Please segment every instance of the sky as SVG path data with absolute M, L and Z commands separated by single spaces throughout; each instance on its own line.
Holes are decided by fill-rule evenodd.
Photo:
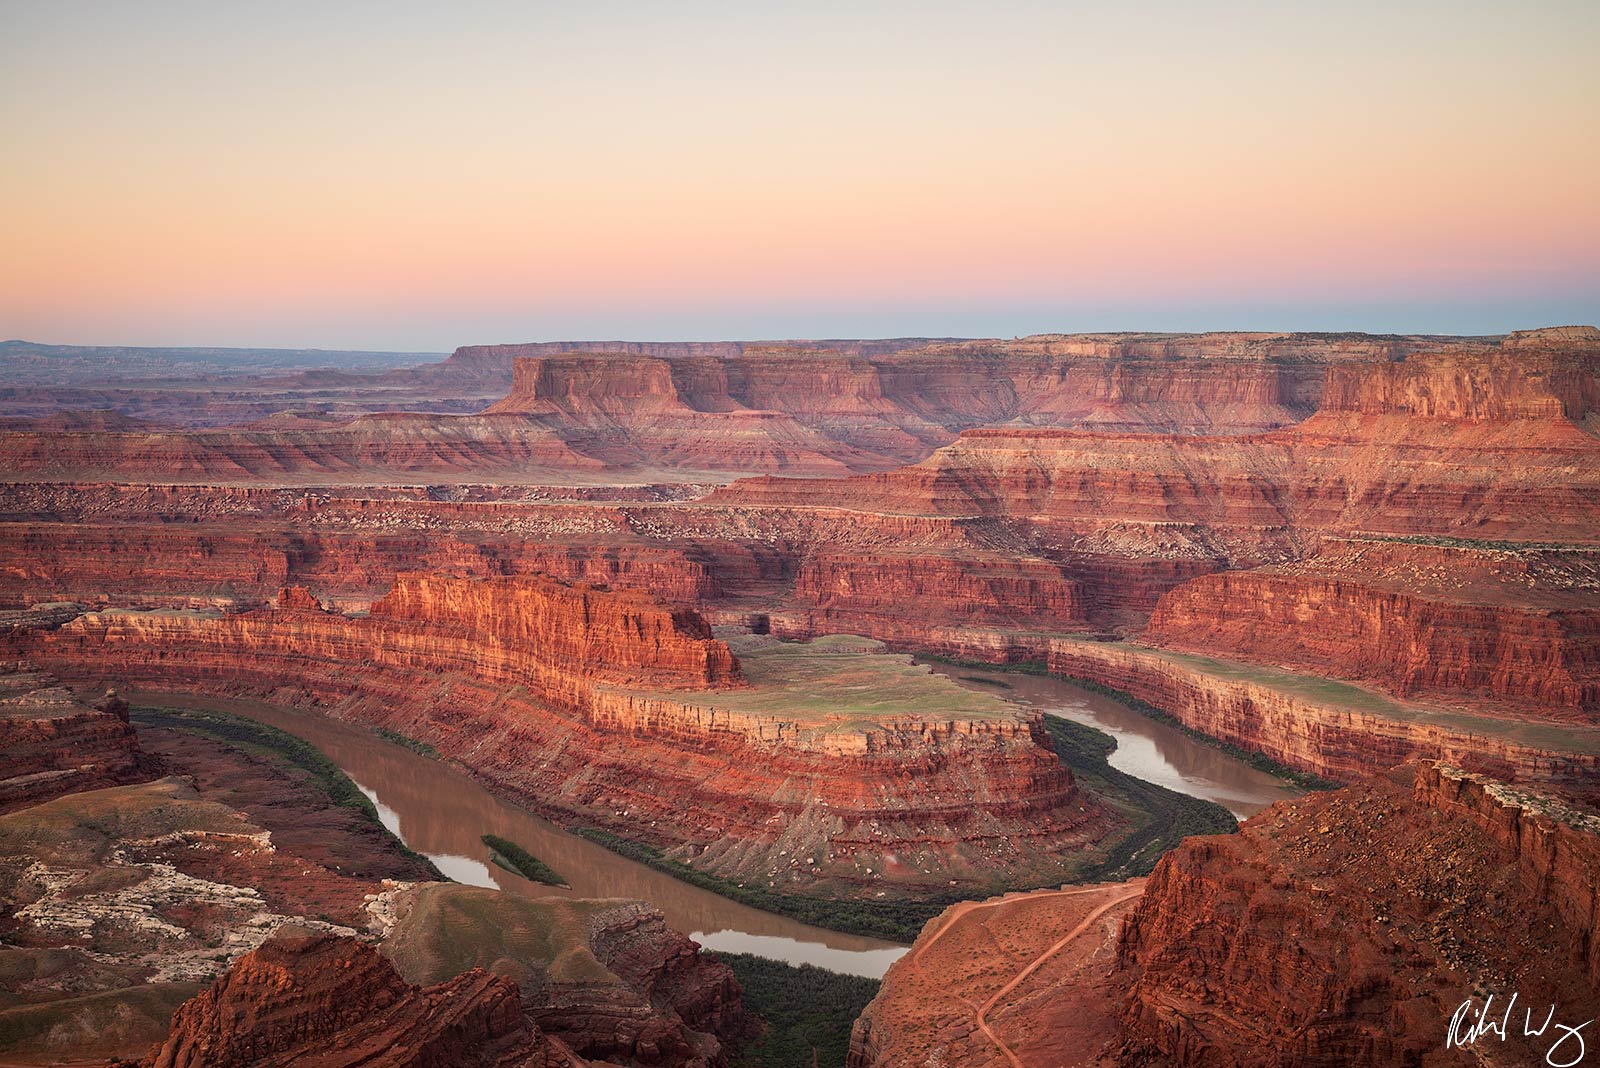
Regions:
M 1049 331 L 1261 329 L 1484 333 L 1600 318 L 1600 2 L 1179 3 L 494 3 L 0 3 L 0 336 L 69 344 L 219 345 L 446 350 L 460 344 L 580 338 L 681 339 L 1015 335 Z

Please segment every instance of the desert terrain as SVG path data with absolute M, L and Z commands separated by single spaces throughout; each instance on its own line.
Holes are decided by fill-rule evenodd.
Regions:
M 40 354 L 0 397 L 0 1065 L 134 1060 L 151 1065 L 779 1065 L 786 1024 L 752 957 L 875 981 L 876 997 L 833 1040 L 851 1066 L 1468 1064 L 1443 1042 L 1459 1003 L 1511 996 L 1575 1025 L 1600 1009 L 1600 329 L 1563 326 L 1482 337 L 1262 333 L 1041 335 L 1014 339 L 467 345 L 448 355 L 363 353 L 331 372 L 313 355 L 121 354 L 109 381 L 71 370 L 93 353 Z M 1494 1065 L 1549 1051 L 1552 1033 L 1476 1051 Z

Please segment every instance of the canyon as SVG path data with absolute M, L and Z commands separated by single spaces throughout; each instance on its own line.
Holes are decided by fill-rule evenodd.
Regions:
M 1464 999 L 1464 961 L 1511 968 L 1532 943 L 1464 940 L 1471 962 L 1431 931 L 1459 897 L 1551 925 L 1572 955 L 1544 982 L 1516 971 L 1525 994 L 1581 1006 L 1594 992 L 1591 812 L 1600 789 L 1600 329 L 1564 327 L 1472 338 L 1257 333 L 1043 335 L 1005 340 L 467 345 L 437 365 L 107 386 L 88 409 L 84 382 L 0 394 L 0 655 L 19 662 L 22 704 L 1 693 L 0 820 L 104 789 L 147 789 L 164 762 L 188 762 L 190 780 L 264 821 L 272 809 L 197 769 L 207 754 L 137 725 L 108 687 L 150 701 L 268 702 L 410 740 L 506 799 L 686 879 L 775 908 L 848 908 L 853 916 L 934 915 L 912 955 L 958 971 L 975 1018 L 904 960 L 859 1028 L 853 1065 L 920 1063 L 940 1042 L 950 1063 L 1004 1063 L 995 1034 L 1025 1062 L 1221 1064 L 1258 1050 L 1262 1063 L 1420 1063 L 1449 1020 L 1444 989 L 1400 989 L 1413 976 L 1446 976 Z M 747 1028 L 735 991 L 709 970 L 659 963 L 697 960 L 655 913 L 625 911 L 630 964 L 587 919 L 449 890 L 368 842 L 365 895 L 474 931 L 482 954 L 452 954 L 439 937 L 370 931 L 344 889 L 324 889 L 342 930 L 243 947 L 298 975 L 296 958 L 338 955 L 395 1006 L 394 1025 L 525 1064 L 560 1056 L 713 1063 Z M 968 687 L 915 658 L 987 665 L 1074 681 L 1261 766 L 1347 790 L 1273 807 L 1227 838 L 1189 838 L 1140 881 L 1061 887 L 1104 871 L 1141 819 L 1063 763 L 1052 724 L 994 672 Z M 526 944 L 494 943 L 486 917 L 507 930 L 583 929 L 604 990 L 565 987 Z M 171 1036 L 172 1058 L 194 1049 L 208 1012 L 258 985 L 256 960 Z M 1329 886 L 1364 941 L 1341 957 L 1317 915 Z M 498 1006 L 511 994 L 475 966 L 511 977 L 527 1010 L 519 1022 Z M 280 811 L 274 835 L 326 862 Z M 1325 1016 L 1301 1018 L 1269 997 L 1288 989 Z M 1242 949 L 1230 957 L 1206 933 L 1230 924 Z M 375 940 L 397 977 L 350 947 Z M 1388 840 L 1420 843 L 1404 858 L 1370 848 Z M 1324 976 L 1357 965 L 1359 991 Z M 1493 901 L 1469 893 L 1468 876 L 1492 881 Z M 1418 864 L 1459 866 L 1431 883 Z M 1008 985 L 1058 939 L 1065 947 Z M 1377 914 L 1407 931 L 1385 942 Z M 382 878 L 425 886 L 399 895 Z
M 0 918 L 0 1055 L 9 1063 L 53 1063 L 61 1059 L 145 1057 L 151 1065 L 382 1064 L 584 1065 L 592 1058 L 610 1063 L 704 1066 L 726 1063 L 725 1043 L 743 1042 L 754 1029 L 728 968 L 707 958 L 645 903 L 615 899 L 534 900 L 440 881 L 437 871 L 385 832 L 369 809 L 337 797 L 315 763 L 281 736 L 245 728 L 227 717 L 155 716 L 110 698 L 111 710 L 64 709 L 66 689 L 30 664 L 12 664 L 1 678 L 10 694 L 5 749 L 71 713 L 77 720 L 109 719 L 119 727 L 99 744 L 121 785 L 87 777 L 51 779 L 53 797 L 36 793 L 0 816 L 0 890 L 9 906 Z
M 465 580 L 402 572 L 392 590 L 357 618 L 328 612 L 302 587 L 287 587 L 274 606 L 236 613 L 170 609 L 91 611 L 28 640 L 29 654 L 84 679 L 115 678 L 146 689 L 281 697 L 418 738 L 541 813 L 641 839 L 692 866 L 723 877 L 845 897 L 1065 879 L 1121 821 L 1076 787 L 1045 739 L 1040 721 L 985 695 L 969 694 L 867 641 L 838 641 L 792 646 L 754 636 L 739 640 L 740 657 L 694 611 L 662 605 L 639 591 L 604 591 L 543 578 Z

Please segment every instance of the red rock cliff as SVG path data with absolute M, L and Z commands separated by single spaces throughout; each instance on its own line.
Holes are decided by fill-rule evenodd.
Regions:
M 1141 639 L 1158 645 L 1213 655 L 1234 656 L 1374 682 L 1397 694 L 1480 699 L 1501 708 L 1516 707 L 1541 717 L 1594 721 L 1600 714 L 1600 552 L 1413 544 L 1363 539 L 1330 543 L 1316 556 L 1295 564 L 1202 576 L 1170 592 L 1159 602 Z
M 319 702 L 334 715 L 381 724 L 423 740 L 531 806 L 567 821 L 578 819 L 677 851 L 680 858 L 726 876 L 843 896 L 905 886 L 927 889 L 1063 878 L 1082 848 L 1110 831 L 1117 819 L 1077 789 L 1049 746 L 1040 724 L 1021 715 L 957 720 L 930 708 L 925 715 L 854 724 L 848 709 L 802 722 L 786 711 L 749 712 L 715 701 L 706 686 L 739 682 L 727 648 L 665 608 L 641 609 L 642 596 L 507 579 L 478 582 L 408 575 L 367 617 L 347 618 L 301 605 L 228 615 L 170 611 L 90 613 L 33 641 L 37 654 L 79 678 L 217 693 L 269 695 L 293 702 Z
M 1136 912 L 1124 927 L 1118 956 L 1133 979 L 1123 1016 L 1126 1064 L 1227 1065 L 1365 1066 L 1456 1063 L 1441 1054 L 1448 1023 L 1460 1003 L 1494 991 L 1497 1011 L 1518 991 L 1517 1023 L 1524 1008 L 1577 1025 L 1593 1017 L 1600 1000 L 1594 965 L 1594 900 L 1600 821 L 1527 797 L 1515 799 L 1491 783 L 1425 764 L 1343 790 L 1278 805 L 1246 822 L 1237 836 L 1190 839 L 1158 864 Z M 1519 1026 L 1499 1053 L 1514 1063 L 1540 1063 L 1555 1037 L 1523 1043 Z

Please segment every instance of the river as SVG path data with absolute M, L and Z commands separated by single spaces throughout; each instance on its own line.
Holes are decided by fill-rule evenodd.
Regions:
M 493 794 L 464 772 L 385 740 L 366 729 L 323 716 L 256 701 L 153 694 L 140 696 L 149 703 L 229 711 L 266 722 L 310 742 L 341 768 L 373 802 L 384 825 L 411 848 L 428 856 L 444 874 L 459 882 L 530 896 L 618 897 L 647 900 L 662 911 L 670 924 L 711 950 L 752 953 L 794 964 L 808 963 L 843 973 L 878 977 L 907 949 L 894 943 L 830 931 L 745 906 L 621 857 Z M 1220 802 L 1241 817 L 1301 792 L 1215 749 L 1137 714 L 1108 698 L 1053 678 L 934 664 L 957 682 L 1105 730 L 1118 740 L 1110 762 L 1121 770 L 1182 792 Z M 569 881 L 570 888 L 554 888 L 532 882 L 488 862 L 482 834 L 496 834 L 523 846 Z
M 928 666 L 968 688 L 984 690 L 1050 714 L 1095 727 L 1114 737 L 1118 745 L 1108 760 L 1114 768 L 1164 787 L 1221 804 L 1241 820 L 1277 801 L 1301 796 L 1305 791 L 1174 728 L 1149 718 L 1108 697 L 1055 677 L 936 663 Z

